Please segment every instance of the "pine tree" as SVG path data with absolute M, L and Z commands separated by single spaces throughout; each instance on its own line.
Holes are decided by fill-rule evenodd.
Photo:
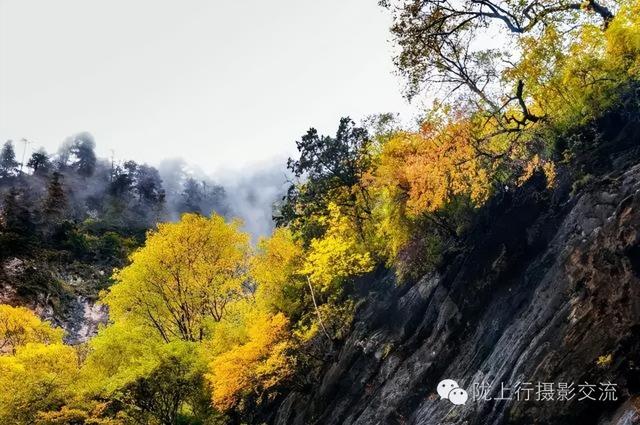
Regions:
M 157 170 L 153 167 L 152 167 L 145 164 L 138 166 L 136 171 L 135 188 L 140 202 L 144 202 L 150 204 L 156 204 L 164 201 L 164 194 L 162 188 L 162 181 Z
M 47 197 L 45 201 L 43 211 L 45 216 L 50 220 L 56 220 L 62 217 L 67 205 L 66 195 L 61 180 L 62 176 L 59 172 L 54 172 L 49 183 L 47 191 Z
M 79 175 L 86 177 L 91 177 L 95 171 L 97 160 L 94 150 L 95 148 L 95 143 L 92 136 L 87 133 L 82 133 L 77 135 L 72 147 L 71 151 L 76 158 L 77 159 L 74 165 Z
M 11 188 L 6 194 L 3 199 L 2 212 L 2 224 L 1 228 L 2 232 L 2 248 L 0 251 L 3 256 L 9 254 L 23 253 L 28 246 L 35 230 L 35 226 L 32 213 L 25 204 L 23 195 L 17 188 Z
M 33 175 L 46 175 L 50 168 L 51 164 L 49 157 L 45 150 L 41 148 L 37 151 L 33 153 L 26 165 L 33 170 Z
M 0 178 L 5 179 L 16 175 L 16 171 L 19 164 L 16 160 L 15 152 L 12 141 L 7 141 L 0 152 Z
M 180 207 L 180 211 L 183 213 L 193 213 L 202 214 L 202 207 L 203 195 L 202 188 L 199 182 L 193 178 L 190 178 L 185 181 L 184 188 L 182 194 L 183 201 Z

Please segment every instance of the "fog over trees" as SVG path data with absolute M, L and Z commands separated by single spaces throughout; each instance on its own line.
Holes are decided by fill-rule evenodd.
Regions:
M 283 195 L 286 176 L 280 164 L 264 165 L 253 170 L 231 173 L 220 178 L 229 186 L 224 187 L 215 179 L 178 158 L 164 160 L 157 167 L 131 160 L 116 160 L 112 158 L 98 158 L 95 152 L 96 142 L 90 133 L 82 132 L 65 139 L 56 153 L 48 153 L 43 147 L 21 157 L 19 144 L 7 140 L 0 151 L 0 185 L 5 223 L 16 223 L 6 214 L 20 214 L 24 226 L 34 226 L 44 233 L 52 231 L 50 227 L 66 221 L 77 225 L 88 220 L 104 229 L 142 237 L 147 229 L 154 227 L 157 222 L 178 220 L 183 213 L 195 213 L 208 216 L 214 213 L 228 217 L 238 217 L 243 220 L 245 228 L 256 237 L 270 233 L 272 229 L 272 204 Z

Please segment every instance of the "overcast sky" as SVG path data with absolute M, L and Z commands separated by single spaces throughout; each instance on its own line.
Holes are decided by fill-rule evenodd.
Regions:
M 118 158 L 158 164 L 162 158 L 179 156 L 209 172 L 287 156 L 295 152 L 295 140 L 311 126 L 333 133 L 342 114 L 358 118 L 378 112 L 411 112 L 401 95 L 401 80 L 393 74 L 388 12 L 377 6 L 377 0 L 171 0 L 40 0 L 0 0 L 0 140 L 27 138 L 53 152 L 65 137 L 86 130 L 94 135 L 100 156 L 109 156 L 112 148 Z

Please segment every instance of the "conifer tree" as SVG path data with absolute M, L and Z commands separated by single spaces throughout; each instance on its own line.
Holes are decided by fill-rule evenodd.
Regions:
M 54 172 L 49 183 L 47 191 L 47 197 L 44 204 L 43 212 L 47 218 L 54 221 L 62 217 L 67 204 L 66 195 L 61 180 L 62 176 L 59 172 Z
M 33 175 L 46 175 L 50 168 L 51 164 L 49 157 L 45 150 L 42 148 L 32 154 L 29 160 L 26 165 L 33 170 Z
M 19 164 L 16 160 L 15 153 L 12 141 L 7 141 L 0 152 L 0 178 L 5 179 L 12 176 L 15 176 L 17 168 Z
M 89 177 L 93 175 L 96 167 L 97 159 L 94 151 L 95 147 L 95 143 L 92 136 L 87 133 L 82 133 L 77 136 L 73 144 L 71 151 L 76 158 L 77 159 L 74 165 L 80 175 L 84 177 Z
M 203 194 L 201 186 L 194 178 L 189 178 L 185 181 L 184 188 L 182 194 L 182 198 L 183 202 L 180 208 L 181 212 L 186 213 L 193 213 L 202 214 L 202 210 L 201 206 L 203 199 Z

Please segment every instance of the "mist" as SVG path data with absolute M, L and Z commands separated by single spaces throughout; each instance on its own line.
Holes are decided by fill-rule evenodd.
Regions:
M 272 218 L 274 205 L 284 195 L 289 184 L 285 158 L 279 158 L 253 165 L 243 170 L 219 170 L 214 173 L 208 173 L 201 169 L 188 163 L 183 158 L 169 158 L 160 162 L 158 168 L 166 194 L 166 205 L 167 215 L 170 220 L 178 220 L 183 212 L 197 212 L 207 216 L 215 212 L 229 219 L 238 218 L 243 221 L 243 229 L 251 234 L 254 241 L 271 233 L 274 227 Z M 189 180 L 193 191 L 199 192 L 191 201 L 187 200 Z
M 256 239 L 270 234 L 275 226 L 272 219 L 274 204 L 282 199 L 289 185 L 288 179 L 289 175 L 286 169 L 286 159 L 282 158 L 255 165 L 245 170 L 225 173 L 220 176 L 220 182 L 225 189 L 229 210 L 228 215 L 240 218 L 244 224 L 244 228 Z

